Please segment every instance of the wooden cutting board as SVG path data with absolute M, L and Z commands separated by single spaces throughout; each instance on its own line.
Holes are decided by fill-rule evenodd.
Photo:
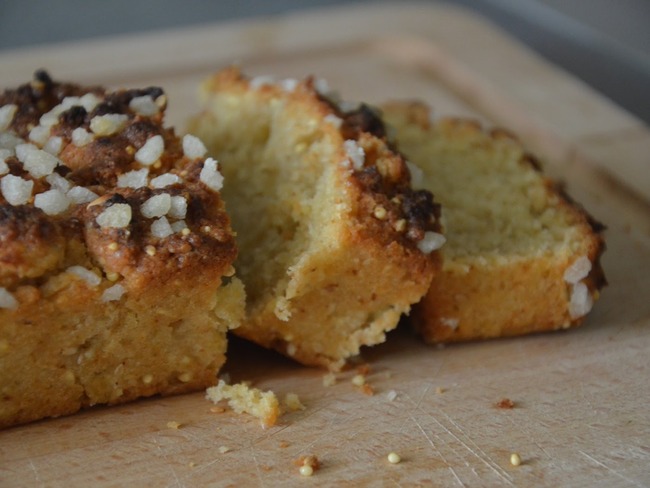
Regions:
M 324 77 L 347 98 L 379 102 L 397 98 L 418 98 L 433 104 L 438 114 L 470 115 L 514 130 L 545 161 L 547 172 L 566 181 L 569 192 L 608 227 L 604 266 L 610 283 L 584 327 L 567 332 L 438 348 L 425 346 L 404 327 L 390 334 L 386 344 L 364 351 L 362 361 L 369 363 L 373 397 L 364 394 L 349 382 L 356 370 L 341 373 L 335 386 L 323 387 L 323 371 L 301 367 L 275 354 L 241 342 L 233 343 L 226 368 L 233 381 L 249 380 L 280 395 L 297 392 L 307 409 L 282 416 L 279 425 L 265 430 L 249 416 L 214 412 L 202 393 L 145 400 L 119 407 L 94 409 L 72 416 L 0 431 L 0 486 L 581 486 L 634 487 L 650 485 L 650 132 L 641 122 L 469 12 L 444 5 L 379 4 L 320 11 L 254 21 L 0 53 L 0 89 L 28 81 L 36 68 L 45 67 L 58 79 L 131 87 L 154 84 L 164 87 L 171 101 L 168 121 L 181 126 L 198 107 L 195 98 L 198 81 L 219 68 L 236 61 L 249 73 L 299 77 L 314 74 Z M 319 457 L 323 467 L 310 479 L 301 478 L 293 460 L 310 453 Z M 394 466 L 385 460 L 390 451 L 398 452 L 404 461 Z M 513 410 L 494 407 L 504 397 L 516 402 Z M 510 453 L 520 453 L 523 465 L 510 466 Z M 168 427 L 169 422 L 181 423 L 178 429 Z

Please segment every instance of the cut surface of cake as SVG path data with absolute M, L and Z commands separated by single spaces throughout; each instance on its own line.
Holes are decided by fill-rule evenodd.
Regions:
M 567 328 L 581 323 L 591 308 L 605 282 L 599 260 L 604 248 L 600 225 L 568 197 L 560 187 L 542 174 L 538 162 L 528 154 L 514 136 L 502 130 L 485 130 L 476 121 L 450 118 L 432 121 L 428 107 L 420 103 L 396 102 L 383 106 L 384 119 L 395 129 L 399 148 L 412 163 L 421 170 L 419 187 L 431 190 L 442 205 L 442 221 L 447 242 L 441 251 L 442 270 L 421 302 L 413 311 L 411 321 L 427 342 L 448 342 L 491 338 Z
M 216 374 L 225 359 L 227 330 L 238 325 L 244 312 L 243 286 L 233 276 L 236 247 L 217 182 L 221 177 L 204 157 L 205 147 L 194 137 L 177 138 L 173 129 L 162 126 L 167 99 L 160 88 L 108 91 L 102 88 L 55 82 L 41 70 L 30 83 L 0 93 L 0 427 L 74 412 L 89 405 L 122 403 L 143 396 L 178 393 L 205 388 L 216 383 Z
M 235 68 L 226 69 L 205 81 L 202 88 L 205 110 L 190 122 L 190 131 L 201 137 L 226 178 L 223 194 L 232 218 L 240 250 L 237 267 L 247 292 L 247 318 L 235 333 L 269 348 L 273 348 L 305 364 L 340 369 L 346 359 L 359 353 L 361 347 L 385 341 L 385 335 L 425 292 L 439 264 L 434 252 L 443 242 L 437 219 L 438 208 L 428 191 L 412 191 L 406 163 L 387 143 L 382 122 L 370 108 L 364 105 L 347 106 L 335 102 L 321 80 L 310 79 L 300 82 L 289 79 L 275 82 L 267 77 L 247 79 Z

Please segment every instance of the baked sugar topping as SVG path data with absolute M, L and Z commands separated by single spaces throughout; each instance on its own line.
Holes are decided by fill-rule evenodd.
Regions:
M 76 265 L 68 268 L 66 271 L 86 281 L 89 285 L 94 287 L 99 285 L 101 282 L 101 278 L 97 274 L 90 270 L 82 266 Z
M 207 154 L 207 149 L 203 143 L 199 138 L 194 136 L 190 134 L 188 134 L 183 137 L 182 141 L 182 145 L 184 154 L 187 158 L 192 159 L 202 158 Z
M 135 160 L 144 165 L 148 166 L 154 164 L 162 156 L 164 149 L 164 141 L 161 135 L 156 135 L 147 140 L 145 144 L 135 153 Z
M 156 104 L 153 98 L 149 94 L 144 96 L 134 97 L 129 103 L 129 108 L 136 113 L 143 116 L 152 116 L 158 113 L 160 109 Z
M 167 214 L 171 207 L 171 196 L 165 192 L 151 197 L 141 205 L 140 210 L 143 216 L 147 218 L 158 218 Z
M 26 180 L 20 177 L 9 174 L 7 174 L 0 181 L 0 190 L 3 196 L 8 203 L 15 206 L 26 204 L 31 198 L 34 182 L 30 180 Z
M 120 131 L 126 124 L 128 120 L 128 116 L 124 114 L 105 114 L 93 117 L 90 122 L 90 128 L 92 132 L 98 136 L 110 136 Z
M 66 211 L 71 203 L 70 200 L 65 193 L 58 189 L 54 188 L 42 193 L 36 195 L 34 199 L 34 206 L 41 209 L 46 215 L 57 215 Z
M 104 290 L 101 297 L 101 302 L 119 301 L 126 292 L 125 288 L 120 284 L 116 284 Z
M 591 262 L 587 256 L 581 256 L 572 263 L 565 271 L 563 277 L 566 282 L 571 284 L 575 284 L 586 278 L 591 270 L 592 266 Z
M 82 204 L 89 203 L 93 201 L 100 196 L 85 187 L 78 186 L 74 186 L 68 191 L 66 195 L 73 203 L 78 204 Z
M 218 162 L 212 158 L 207 158 L 202 169 L 200 173 L 200 180 L 209 188 L 215 191 L 221 190 L 223 186 L 223 177 L 217 168 Z
M 79 127 L 72 131 L 72 135 L 71 136 L 73 144 L 78 147 L 82 147 L 88 144 L 94 140 L 94 135 L 83 128 Z
M 182 179 L 179 176 L 172 173 L 165 173 L 152 179 L 150 183 L 150 186 L 157 189 L 166 187 L 174 184 L 181 183 Z
M 96 221 L 101 228 L 124 228 L 128 226 L 132 217 L 132 210 L 129 204 L 123 203 L 118 203 L 112 205 L 104 210 L 96 217 Z
M 10 125 L 14 117 L 18 107 L 14 104 L 7 104 L 0 107 L 0 131 L 5 131 Z
M 344 148 L 348 157 L 352 163 L 352 165 L 355 170 L 359 170 L 363 168 L 365 160 L 365 153 L 363 148 L 359 146 L 355 140 L 346 140 L 344 143 Z
M 16 309 L 18 306 L 18 302 L 14 296 L 4 287 L 0 287 L 0 308 L 9 309 Z
M 422 240 L 418 242 L 417 246 L 419 250 L 425 254 L 429 254 L 434 251 L 439 249 L 443 246 L 446 241 L 445 235 L 430 231 L 425 232 Z
M 149 169 L 143 168 L 144 169 L 130 171 L 118 176 L 117 183 L 117 187 L 122 188 L 133 188 L 135 189 L 144 187 L 148 185 L 148 181 Z
M 174 231 L 168 220 L 165 216 L 163 216 L 153 222 L 151 226 L 151 232 L 154 237 L 163 238 L 173 235 Z

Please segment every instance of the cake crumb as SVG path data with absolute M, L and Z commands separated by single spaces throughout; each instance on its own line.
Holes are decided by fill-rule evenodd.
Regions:
M 386 396 L 387 400 L 392 402 L 393 401 L 397 398 L 398 395 L 396 391 L 394 390 L 390 390 L 387 394 Z
M 440 387 L 436 387 L 436 394 L 440 395 L 446 392 L 446 388 Z
M 362 391 L 365 395 L 372 396 L 374 395 L 374 389 L 367 383 L 362 386 Z
M 511 465 L 516 466 L 517 466 L 521 465 L 522 461 L 520 455 L 517 453 L 512 453 L 510 456 L 510 461 Z
M 332 386 L 336 383 L 337 379 L 335 374 L 330 372 L 330 373 L 325 374 L 322 379 L 323 383 L 323 386 L 328 387 Z
M 319 459 L 314 455 L 308 455 L 304 456 L 301 456 L 293 463 L 297 466 L 299 466 L 299 471 L 301 475 L 306 476 L 310 476 L 314 473 L 319 470 L 321 465 Z
M 275 425 L 280 412 L 278 399 L 272 391 L 264 391 L 251 387 L 247 384 L 243 383 L 228 385 L 221 378 L 217 385 L 206 389 L 206 398 L 215 403 L 226 400 L 230 408 L 238 414 L 247 413 L 261 420 L 263 427 L 269 427 Z
M 361 374 L 357 374 L 351 379 L 351 383 L 356 386 L 361 387 L 365 384 L 365 376 Z
M 290 443 L 288 441 L 284 441 L 284 440 L 280 442 L 279 445 L 280 448 L 286 448 L 290 446 Z
M 398 453 L 392 452 L 388 454 L 387 459 L 391 464 L 397 464 L 401 462 L 401 458 Z
M 293 411 L 304 410 L 307 408 L 302 404 L 298 395 L 294 393 L 286 393 L 284 400 L 284 404 L 289 411 Z
M 178 430 L 182 425 L 182 424 L 176 421 L 168 421 L 166 425 L 168 428 Z
M 215 406 L 210 408 L 210 412 L 215 413 L 223 413 L 225 412 L 225 408 L 217 406 Z
M 232 450 L 229 447 L 221 445 L 218 450 L 220 452 L 218 453 L 224 454 L 229 452 Z
M 502 409 L 511 409 L 515 407 L 515 403 L 510 399 L 508 398 L 503 398 L 498 402 L 496 403 L 496 407 Z

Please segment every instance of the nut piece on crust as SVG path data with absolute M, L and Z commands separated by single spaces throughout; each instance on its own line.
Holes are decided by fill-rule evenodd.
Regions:
M 435 279 L 428 293 L 412 314 L 412 322 L 428 342 L 437 343 L 502 337 L 571 327 L 580 324 L 591 308 L 605 282 L 599 259 L 604 248 L 600 225 L 566 195 L 558 185 L 543 176 L 538 163 L 526 152 L 515 138 L 502 130 L 487 131 L 472 120 L 446 119 L 431 123 L 429 108 L 420 103 L 398 103 L 384 106 L 385 118 L 396 130 L 399 148 L 413 163 L 421 168 L 421 186 L 434 192 L 442 204 L 442 216 L 447 242 L 441 253 L 443 262 L 441 275 Z
M 172 129 L 162 126 L 166 98 L 160 88 L 108 92 L 101 88 L 54 82 L 45 72 L 38 72 L 32 82 L 0 94 L 0 427 L 74 412 L 83 407 L 101 403 L 116 404 L 139 397 L 201 389 L 216 383 L 216 374 L 225 359 L 226 330 L 237 325 L 243 315 L 244 300 L 242 284 L 235 279 L 220 287 L 222 279 L 232 275 L 236 248 L 222 199 L 211 183 L 215 175 L 205 170 L 203 156 L 190 138 L 187 150 Z
M 267 76 L 248 80 L 232 67 L 217 74 L 203 83 L 204 111 L 190 122 L 190 131 L 201 137 L 226 177 L 223 193 L 236 230 L 240 255 L 236 268 L 247 289 L 247 320 L 235 333 L 283 353 L 304 364 L 340 368 L 348 357 L 358 354 L 360 347 L 384 342 L 385 335 L 426 291 L 439 263 L 433 252 L 442 242 L 437 219 L 438 208 L 428 191 L 412 191 L 405 161 L 386 142 L 383 124 L 372 109 L 364 105 L 345 108 L 333 102 L 318 80 L 272 82 Z

